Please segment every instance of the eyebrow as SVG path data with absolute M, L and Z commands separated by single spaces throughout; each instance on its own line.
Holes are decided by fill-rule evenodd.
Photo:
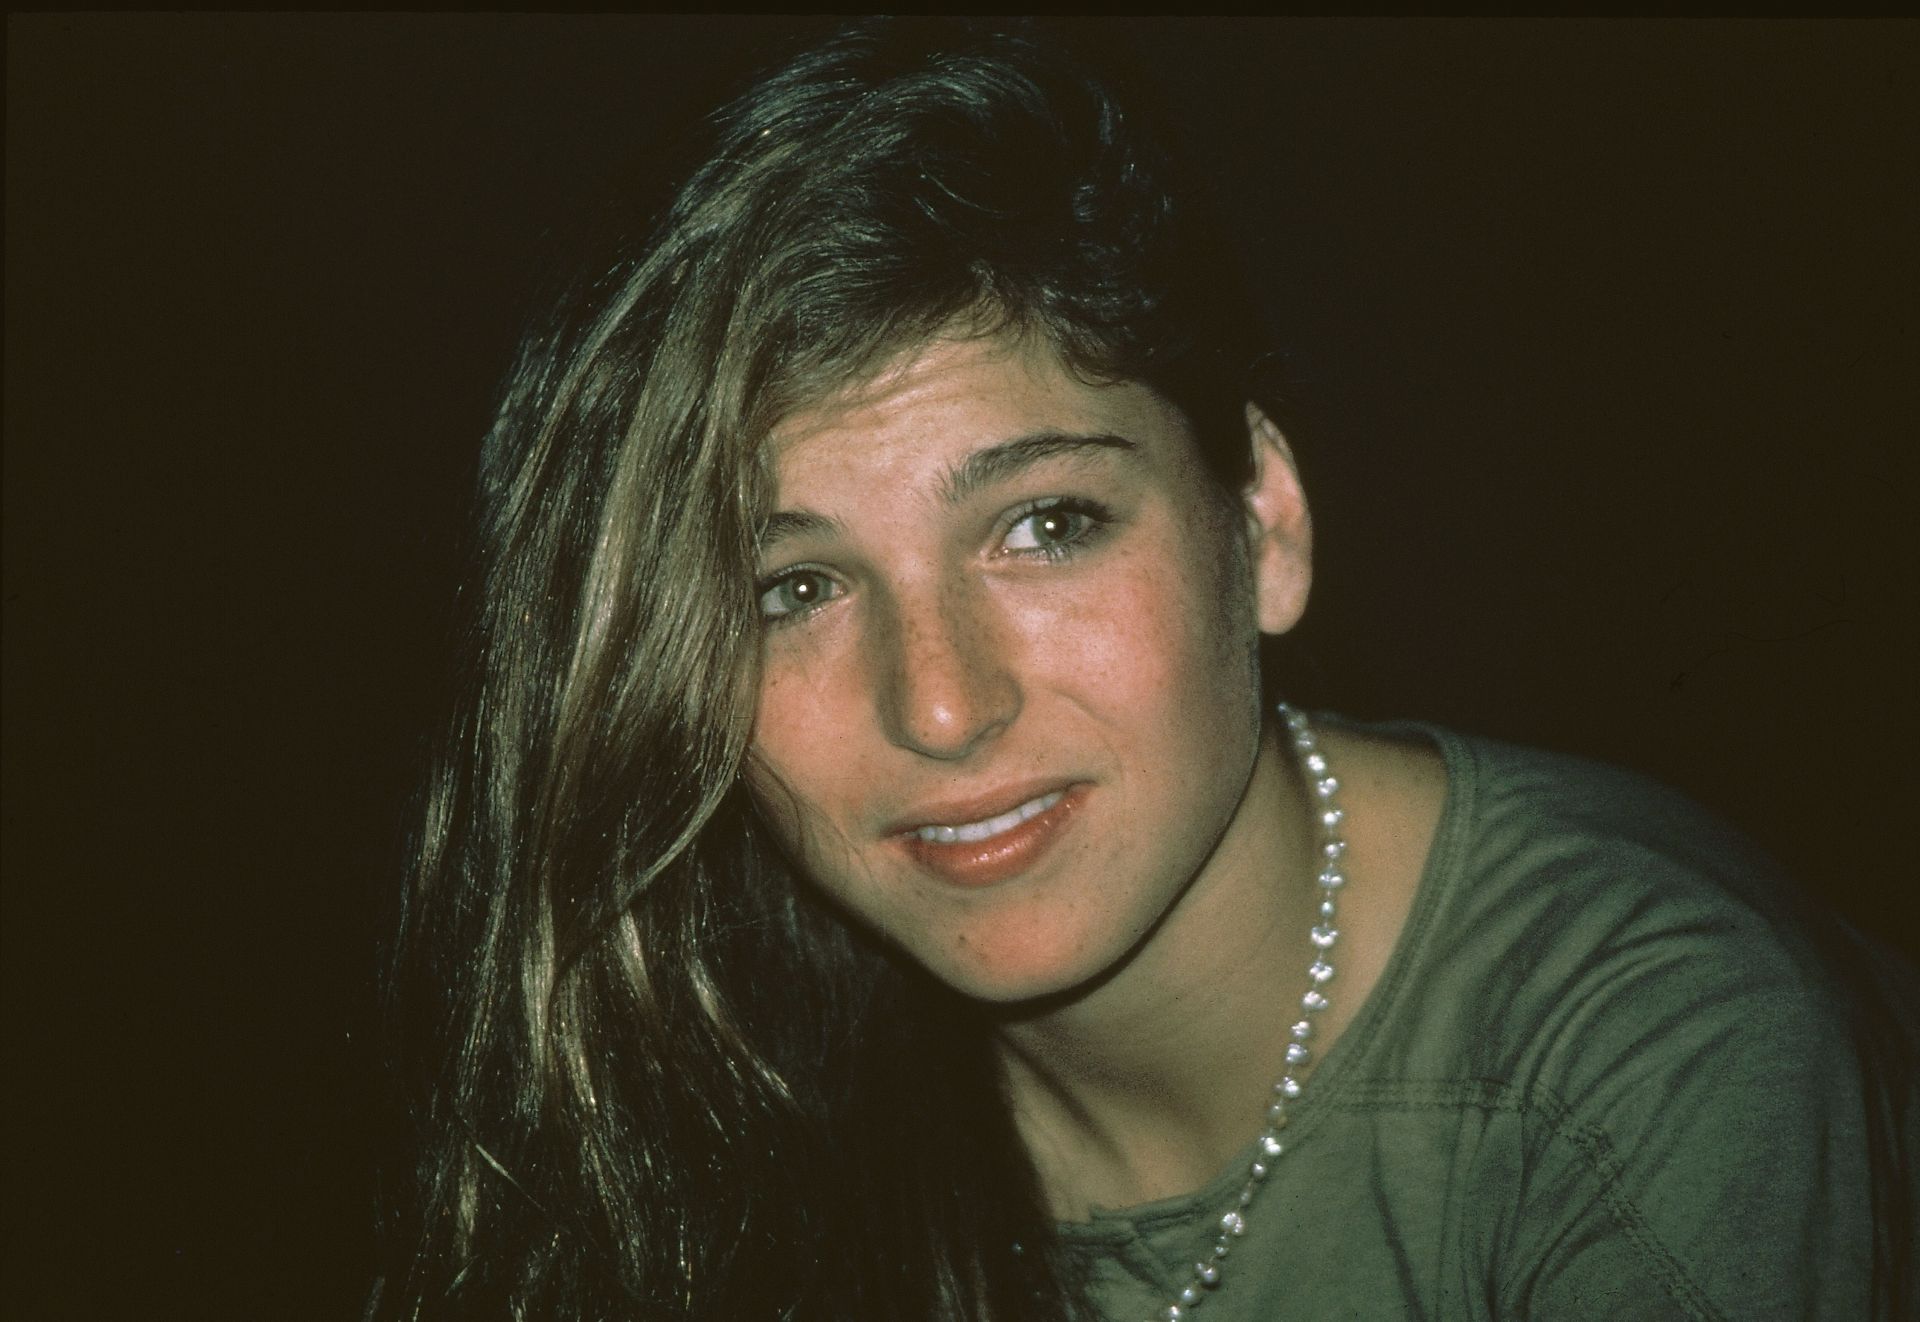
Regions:
M 938 488 L 941 501 L 950 506 L 959 504 L 983 488 L 1012 477 L 1056 456 L 1105 450 L 1132 456 L 1139 454 L 1137 443 L 1110 433 L 1083 434 L 1046 430 L 1011 438 L 975 452 L 942 475 Z M 783 539 L 808 535 L 841 533 L 843 526 L 839 520 L 809 510 L 776 512 L 762 520 L 757 530 L 757 545 L 764 551 Z
M 1137 447 L 1131 440 L 1112 434 L 1078 434 L 1047 430 L 1016 437 L 972 453 L 956 468 L 944 475 L 940 487 L 942 499 L 949 505 L 961 503 L 982 488 L 1008 478 L 1057 455 L 1082 453 L 1091 450 L 1114 450 L 1130 455 L 1137 453 Z

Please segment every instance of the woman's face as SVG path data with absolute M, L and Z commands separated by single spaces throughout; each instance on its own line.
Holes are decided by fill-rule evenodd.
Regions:
M 903 359 L 865 386 L 788 418 L 773 434 L 777 512 L 766 524 L 760 562 L 764 660 L 749 775 L 757 796 L 800 866 L 838 902 L 961 993 L 1003 1003 L 1071 990 L 1121 964 L 1201 876 L 1234 821 L 1260 742 L 1254 578 L 1277 572 L 1259 552 L 1259 517 L 1223 495 L 1203 470 L 1185 417 L 1139 384 L 1090 385 L 1069 374 L 1050 351 L 1000 339 L 943 340 Z

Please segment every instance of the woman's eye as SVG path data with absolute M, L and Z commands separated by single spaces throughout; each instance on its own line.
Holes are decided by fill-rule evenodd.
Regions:
M 1014 522 L 1002 544 L 1004 550 L 1014 552 L 1035 552 L 1051 556 L 1061 555 L 1088 538 L 1100 524 L 1091 512 L 1062 503 L 1034 510 L 1020 517 Z
M 838 595 L 840 590 L 834 580 L 820 571 L 803 569 L 790 572 L 767 584 L 760 592 L 759 607 L 762 619 L 774 620 L 804 612 Z

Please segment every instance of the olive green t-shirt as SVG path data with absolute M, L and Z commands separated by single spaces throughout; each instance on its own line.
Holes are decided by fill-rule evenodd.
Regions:
M 1445 810 L 1416 898 L 1389 966 L 1358 1017 L 1320 1065 L 1284 1134 L 1287 1148 L 1252 1205 L 1215 1290 L 1193 1311 L 1197 1322 L 1265 1322 L 1269 1319 L 1856 1318 L 1867 1315 L 1871 1243 L 1861 1081 L 1841 1010 L 1753 848 L 1671 793 L 1612 768 L 1408 725 L 1440 746 L 1449 773 Z M 1163 1317 L 1244 1180 L 1252 1148 L 1202 1191 L 1060 1227 L 1070 1253 L 1086 1265 L 1094 1303 L 1114 1322 Z

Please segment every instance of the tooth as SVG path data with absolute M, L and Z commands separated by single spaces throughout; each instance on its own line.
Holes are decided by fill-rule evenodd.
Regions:
M 1064 795 L 1064 791 L 1054 791 L 1023 804 L 1007 812 L 986 820 L 954 826 L 923 826 L 914 833 L 926 841 L 944 843 L 975 843 L 992 838 L 1048 810 L 1060 802 Z

